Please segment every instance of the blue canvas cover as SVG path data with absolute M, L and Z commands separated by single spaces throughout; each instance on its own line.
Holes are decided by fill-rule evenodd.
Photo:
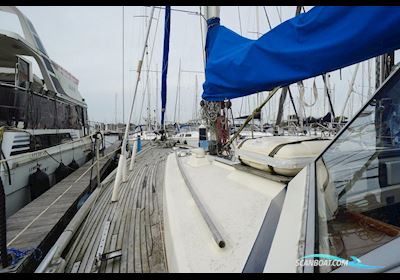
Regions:
M 400 7 L 361 6 L 339 7 L 326 6 L 315 7 L 308 12 L 286 21 L 276 27 L 256 40 L 247 39 L 220 25 L 218 18 L 210 19 L 206 44 L 207 61 L 206 68 L 206 79 L 203 85 L 203 99 L 210 101 L 222 101 L 248 95 L 262 91 L 270 90 L 278 86 L 284 86 L 356 63 L 382 54 L 400 48 Z

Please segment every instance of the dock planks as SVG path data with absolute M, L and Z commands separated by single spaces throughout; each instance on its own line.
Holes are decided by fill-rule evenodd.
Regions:
M 8 248 L 14 248 L 24 250 L 38 248 L 43 258 L 70 220 L 76 211 L 76 206 L 79 200 L 87 191 L 91 187 L 91 183 L 96 180 L 96 165 L 93 169 L 92 180 L 90 178 L 90 171 L 83 175 L 93 162 L 90 160 L 70 175 L 52 187 L 46 192 L 11 216 L 7 220 L 7 236 Z M 39 261 L 29 255 L 13 268 L 9 268 L 10 271 L 17 272 L 33 272 Z M 107 169 L 113 156 L 111 155 L 100 160 L 100 165 L 101 175 Z M 105 155 L 120 147 L 121 141 L 118 141 L 104 150 Z M 78 182 L 74 183 L 82 174 L 83 176 Z M 57 198 L 57 202 L 51 205 Z

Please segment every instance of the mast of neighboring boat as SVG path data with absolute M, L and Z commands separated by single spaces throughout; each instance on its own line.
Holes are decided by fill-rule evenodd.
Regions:
M 117 93 L 115 93 L 115 117 L 114 115 L 115 119 L 115 123 L 117 126 Z
M 197 123 L 198 114 L 197 112 L 198 108 L 197 110 L 198 106 L 197 108 L 198 102 L 198 78 L 196 73 L 195 78 L 195 93 L 194 110 L 194 118 L 193 118 Z
M 126 123 L 125 131 L 122 143 L 121 150 L 121 154 L 118 165 L 117 172 L 114 183 L 112 198 L 112 202 L 118 201 L 118 191 L 121 180 L 126 182 L 127 178 L 126 175 L 127 171 L 126 160 L 127 152 L 126 148 L 127 144 L 128 133 L 132 116 L 139 83 L 140 79 L 141 71 L 144 57 L 150 32 L 152 20 L 150 20 L 148 25 L 143 47 L 141 57 L 138 63 L 137 74 L 137 78 L 135 83 L 134 92 L 131 104 L 130 113 L 128 119 Z M 150 14 L 150 19 L 154 18 L 153 17 L 155 7 L 152 6 Z
M 124 76 L 125 72 L 124 59 L 124 25 L 125 27 L 124 20 L 124 6 L 122 6 L 122 123 L 126 122 L 125 121 L 124 106 L 125 108 L 124 95 Z
M 156 92 L 155 99 L 156 107 L 154 116 L 155 128 L 157 131 L 158 129 L 157 115 L 158 116 L 159 116 L 158 111 L 159 111 L 158 106 L 159 106 L 158 103 L 158 94 L 159 90 L 158 85 L 159 81 L 158 76 L 158 71 L 156 71 Z M 158 65 L 156 63 L 156 69 L 158 69 Z
M 344 113 L 346 107 L 352 92 L 353 92 L 353 88 L 355 80 L 359 67 L 360 64 L 358 63 L 355 68 L 353 74 L 351 82 L 350 82 L 348 90 L 346 99 L 342 109 L 341 114 L 339 118 L 339 124 L 343 123 L 342 122 L 343 117 Z
M 389 75 L 393 68 L 394 64 L 394 50 L 393 52 L 387 53 L 383 55 L 377 56 L 375 61 L 376 63 L 376 74 L 375 85 L 375 89 L 378 89 L 380 86 Z
M 151 130 L 151 116 L 150 105 L 151 107 L 150 92 L 149 82 L 150 76 L 150 71 L 146 71 L 146 85 L 145 85 L 147 96 L 147 131 L 150 132 Z M 148 47 L 146 47 L 146 64 L 147 70 L 150 70 L 149 60 L 148 51 Z M 148 24 L 152 21 L 152 17 L 149 19 L 149 23 L 148 21 L 146 16 L 145 18 L 145 26 L 147 27 Z
M 177 117 L 177 113 L 179 109 L 180 93 L 180 89 L 181 71 L 181 59 L 179 62 L 178 79 L 177 85 L 176 98 L 175 102 L 174 119 L 174 123 L 178 123 L 179 121 L 179 116 L 178 116 L 178 120 Z M 180 114 L 178 112 L 178 115 Z
M 279 106 L 277 114 L 277 119 L 275 123 L 275 125 L 279 125 L 282 121 L 284 105 L 286 99 L 287 93 L 288 92 L 289 93 L 290 101 L 292 105 L 297 119 L 299 120 L 299 116 L 294 102 L 293 96 L 290 89 L 290 86 L 285 86 L 287 87 L 282 88 L 281 95 L 279 101 Z M 302 6 L 297 6 L 296 9 L 295 16 L 297 16 L 300 14 Z M 280 14 L 278 10 L 277 9 L 280 22 L 281 23 L 282 23 L 282 19 Z M 265 11 L 266 15 L 269 23 L 268 15 L 267 17 L 266 9 Z
M 329 73 L 326 73 L 322 75 L 322 76 L 324 83 L 324 88 L 325 94 L 328 100 L 330 108 L 331 116 L 331 123 L 334 121 L 336 116 L 335 115 L 334 107 L 332 102 L 330 92 L 331 92 L 329 78 Z
M 368 59 L 367 64 L 368 80 L 368 100 L 371 97 L 372 93 L 371 89 L 372 87 L 371 70 L 371 61 L 372 60 Z

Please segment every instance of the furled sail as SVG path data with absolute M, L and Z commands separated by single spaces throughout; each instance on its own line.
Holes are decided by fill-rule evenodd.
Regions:
M 286 85 L 344 67 L 391 51 L 400 48 L 400 7 L 358 6 L 335 7 L 316 7 L 305 13 L 284 22 L 256 40 L 247 39 L 220 25 L 219 18 L 213 18 L 208 21 L 208 30 L 206 46 L 207 57 L 206 74 L 206 79 L 203 85 L 203 99 L 210 101 L 220 101 L 240 97 Z
M 164 127 L 165 113 L 167 97 L 167 83 L 168 61 L 169 53 L 170 31 L 170 21 L 171 7 L 166 5 L 165 16 L 164 38 L 163 53 L 162 78 L 161 93 L 161 107 L 162 105 L 161 114 L 161 126 Z

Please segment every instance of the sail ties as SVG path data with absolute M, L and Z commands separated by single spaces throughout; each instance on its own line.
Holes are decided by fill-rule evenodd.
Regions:
M 305 101 L 305 91 L 304 86 L 299 87 L 300 99 L 300 100 L 303 105 L 304 106 L 309 107 L 313 107 L 316 103 L 318 99 L 318 91 L 316 86 L 315 77 L 314 79 L 312 91 L 313 97 L 314 95 L 314 101 L 310 104 Z

